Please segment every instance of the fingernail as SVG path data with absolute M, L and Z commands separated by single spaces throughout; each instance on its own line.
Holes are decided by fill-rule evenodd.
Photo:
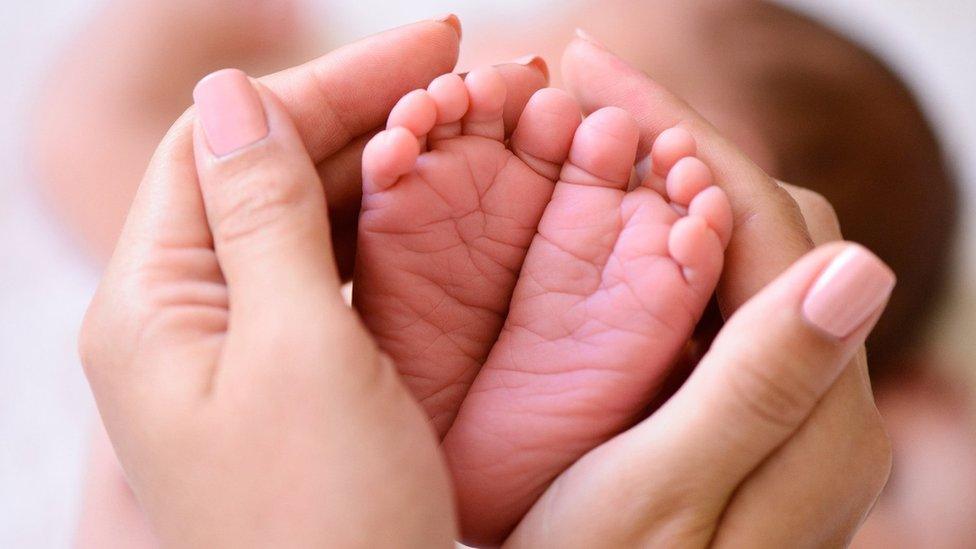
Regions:
M 809 323 L 837 338 L 846 338 L 884 305 L 893 290 L 896 279 L 891 269 L 872 253 L 859 246 L 853 246 L 833 259 L 808 292 L 802 306 L 803 315 Z
M 513 62 L 520 65 L 532 67 L 542 73 L 542 74 L 547 82 L 550 76 L 548 65 L 542 57 L 537 55 L 528 55 L 517 58 Z
M 445 23 L 449 25 L 453 28 L 457 35 L 459 39 L 462 37 L 462 28 L 460 20 L 458 16 L 452 13 L 448 13 L 433 19 L 436 22 Z
M 604 44 L 582 29 L 580 28 L 575 28 L 575 33 L 577 37 L 592 44 L 597 47 L 603 49 L 607 49 Z
M 266 137 L 269 131 L 263 107 L 257 92 L 245 73 L 236 69 L 224 69 L 211 74 L 203 78 L 194 89 L 193 96 L 204 132 L 211 150 L 215 156 L 221 157 L 257 142 Z

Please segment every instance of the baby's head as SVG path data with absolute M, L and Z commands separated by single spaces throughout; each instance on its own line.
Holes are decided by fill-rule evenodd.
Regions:
M 889 308 L 869 342 L 874 376 L 891 374 L 914 349 L 947 279 L 956 215 L 956 187 L 932 129 L 908 87 L 876 57 L 857 44 L 807 17 L 768 3 L 755 0 L 666 0 L 639 5 L 626 1 L 627 8 L 645 11 L 625 18 L 593 14 L 594 32 L 655 78 L 685 98 L 778 179 L 812 189 L 824 195 L 836 208 L 846 238 L 863 243 L 880 255 L 897 273 L 900 279 Z

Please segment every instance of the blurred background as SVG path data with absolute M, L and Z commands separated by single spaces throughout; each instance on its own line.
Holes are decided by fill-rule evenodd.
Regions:
M 557 1 L 209 0 L 34 0 L 0 5 L 0 71 L 8 81 L 0 90 L 0 163 L 7 171 L 0 181 L 0 506 L 0 547 L 61 547 L 73 544 L 89 465 L 89 439 L 98 419 L 75 353 L 76 331 L 147 159 L 168 125 L 189 103 L 194 81 L 214 69 L 235 65 L 257 74 L 295 64 L 367 34 L 448 11 L 459 14 L 465 27 L 460 69 L 536 53 L 546 57 L 559 84 L 559 54 L 576 26 L 583 27 L 689 101 L 774 176 L 825 194 L 837 208 L 847 237 L 868 244 L 894 266 L 901 279 L 892 306 L 869 345 L 873 383 L 895 447 L 892 481 L 855 544 L 860 547 L 971 547 L 976 527 L 976 228 L 976 30 L 976 4 L 968 0 L 786 0 L 769 4 L 753 0 Z

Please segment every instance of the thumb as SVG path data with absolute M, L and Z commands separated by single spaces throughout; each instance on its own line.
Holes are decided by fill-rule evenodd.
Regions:
M 858 351 L 878 319 L 895 284 L 895 276 L 885 264 L 862 246 L 839 243 L 823 246 L 806 255 L 732 316 L 683 388 L 648 421 L 662 426 L 679 424 L 678 418 L 684 418 L 681 428 L 670 432 L 665 459 L 680 468 L 700 466 L 692 479 L 715 473 L 713 488 L 732 489 L 797 430 Z
M 194 131 L 194 146 L 201 191 L 218 261 L 229 291 L 232 319 L 239 318 L 244 323 L 278 313 L 286 313 L 290 319 L 301 309 L 321 313 L 322 300 L 339 302 L 339 280 L 332 251 L 324 192 L 315 168 L 291 119 L 274 94 L 236 69 L 226 69 L 205 77 L 194 90 L 197 118 Z M 305 303 L 315 304 L 310 307 L 295 307 Z

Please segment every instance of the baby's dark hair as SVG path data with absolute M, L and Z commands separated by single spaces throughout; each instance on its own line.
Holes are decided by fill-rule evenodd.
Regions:
M 957 219 L 957 186 L 932 127 L 906 84 L 877 57 L 851 40 L 802 15 L 768 3 L 752 1 L 714 12 L 708 23 L 715 69 L 728 72 L 727 77 L 756 125 L 755 130 L 773 159 L 773 177 L 820 192 L 833 204 L 840 219 L 845 238 L 865 244 L 887 262 L 900 278 L 888 309 L 868 342 L 873 377 L 885 377 L 905 367 L 916 348 L 947 282 Z

